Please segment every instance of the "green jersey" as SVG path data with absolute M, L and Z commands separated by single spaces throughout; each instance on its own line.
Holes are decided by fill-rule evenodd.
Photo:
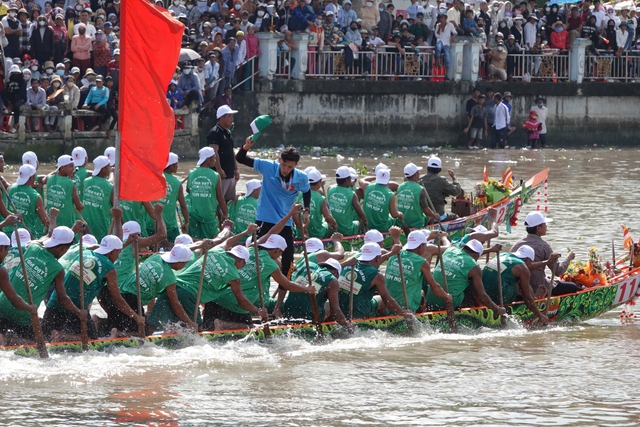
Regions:
M 176 214 L 176 207 L 178 199 L 181 182 L 178 178 L 171 174 L 164 172 L 167 185 L 167 192 L 165 197 L 156 202 L 161 204 L 165 207 L 162 214 L 166 225 L 167 230 L 179 229 Z M 154 224 L 147 223 L 147 227 Z M 147 221 L 149 221 L 151 217 L 147 217 Z
M 376 290 L 371 285 L 373 281 L 379 272 L 379 270 L 371 265 L 358 262 L 355 268 L 355 275 L 353 289 L 353 318 L 364 318 L 375 317 L 377 314 L 377 303 L 374 297 Z M 340 285 L 339 300 L 341 311 L 347 316 L 349 312 L 349 307 L 350 281 L 353 267 L 345 267 L 342 271 L 341 275 L 338 280 Z
M 113 263 L 104 255 L 87 250 L 83 250 L 84 301 L 84 305 L 83 309 L 87 309 L 100 292 L 106 285 L 105 276 L 114 269 Z M 79 252 L 65 275 L 64 284 L 66 292 L 76 307 L 80 307 L 80 262 Z M 61 311 L 65 310 L 59 302 L 57 295 L 55 289 L 46 307 Z
M 22 215 L 24 224 L 30 233 L 33 239 L 37 239 L 46 234 L 45 227 L 37 213 L 36 208 L 37 201 L 40 196 L 36 190 L 30 186 L 13 184 L 9 189 L 9 196 L 13 202 L 17 211 L 16 213 Z M 13 230 L 13 226 L 4 228 L 6 234 L 10 235 Z
M 140 225 L 141 231 L 141 236 L 147 237 L 146 221 L 147 213 L 145 208 L 142 202 L 124 200 L 120 200 L 120 207 L 123 213 L 123 223 L 130 221 L 135 221 Z
M 415 313 L 419 308 L 422 297 L 423 274 L 421 269 L 426 260 L 422 256 L 402 249 L 401 254 L 403 271 L 405 282 L 409 309 Z M 387 288 L 390 294 L 402 308 L 406 308 L 399 268 L 398 258 L 394 255 L 388 262 L 386 270 L 385 280 Z
M 337 278 L 325 268 L 320 266 L 313 262 L 309 262 L 309 267 L 312 283 L 317 291 L 315 296 L 318 306 L 320 319 L 325 318 L 324 305 L 328 298 L 327 289 L 332 280 Z M 282 312 L 285 317 L 295 318 L 312 319 L 312 312 L 309 295 L 305 292 L 301 293 L 295 293 L 289 292 L 282 306 Z M 309 286 L 306 267 L 305 265 L 302 269 L 296 271 L 292 279 L 296 283 L 301 286 Z
M 398 211 L 402 212 L 404 217 L 404 221 L 409 228 L 423 228 L 426 224 L 427 218 L 422 209 L 420 202 L 420 198 L 421 194 L 424 189 L 419 183 L 411 181 L 406 181 L 399 185 L 396 193 L 397 195 L 397 199 Z
M 209 168 L 198 167 L 194 169 L 189 173 L 187 187 L 189 191 L 190 199 L 190 216 L 201 222 L 216 222 L 216 211 L 218 207 L 217 192 L 216 192 L 219 176 L 216 172 Z
M 479 264 L 467 253 L 462 249 L 455 247 L 451 247 L 442 254 L 442 262 L 444 263 L 449 294 L 453 296 L 453 305 L 456 309 L 460 307 L 464 299 L 464 293 L 470 282 L 468 275 L 471 270 Z M 429 310 L 442 310 L 446 309 L 446 305 L 442 299 L 434 295 L 431 289 L 425 290 L 426 299 Z M 438 263 L 435 268 L 433 274 L 435 280 L 439 283 L 443 283 L 441 269 Z
M 324 219 L 322 212 L 322 204 L 324 203 L 325 197 L 316 190 L 311 190 L 311 199 L 309 209 L 309 223 L 307 230 L 310 238 L 318 238 L 322 239 L 328 236 L 328 226 Z M 303 200 L 302 199 L 303 197 L 301 192 L 299 192 L 296 198 L 296 203 L 302 204 Z M 300 229 L 296 228 L 295 233 L 296 238 L 301 238 L 302 234 Z
M 111 197 L 113 186 L 109 181 L 101 177 L 93 176 L 84 181 L 83 203 L 84 205 L 83 216 L 89 226 L 92 233 L 99 243 L 108 233 L 111 222 Z
M 81 201 L 83 198 L 84 182 L 88 175 L 88 171 L 86 168 L 82 167 L 76 167 L 74 175 L 74 179 L 76 186 L 77 191 Z
M 60 212 L 56 219 L 57 226 L 63 226 L 72 227 L 77 217 L 73 200 L 73 191 L 75 184 L 74 180 L 67 177 L 54 174 L 48 178 L 46 189 L 46 210 L 48 213 L 51 208 L 57 208 Z
M 382 232 L 387 232 L 394 222 L 394 220 L 390 215 L 389 206 L 394 193 L 384 185 L 380 184 L 371 184 L 366 187 L 364 198 L 364 204 L 363 208 L 367 219 L 368 225 L 370 229 L 375 229 Z
M 346 236 L 357 235 L 359 226 L 358 222 L 359 218 L 357 212 L 353 206 L 353 201 L 354 193 L 351 188 L 334 185 L 328 189 L 327 197 L 329 208 L 338 226 L 338 232 Z
M 247 229 L 248 224 L 256 222 L 256 216 L 258 200 L 256 198 L 247 196 L 242 196 L 230 204 L 229 211 L 229 218 L 234 222 L 234 226 L 232 230 L 233 234 L 239 234 Z
M 25 263 L 34 305 L 39 306 L 45 297 L 52 285 L 57 274 L 62 271 L 62 267 L 53 255 L 47 250 L 35 242 L 27 248 L 24 253 Z M 31 324 L 30 312 L 17 309 L 11 304 L 4 293 L 0 295 L 0 317 L 7 319 L 19 325 L 27 326 Z M 9 277 L 10 281 L 18 295 L 28 303 L 28 300 L 22 267 L 16 267 L 10 272 Z
M 73 244 L 68 250 L 58 261 L 62 265 L 64 270 L 68 271 L 72 264 L 78 256 L 79 250 L 79 244 Z
M 501 256 L 501 263 L 500 267 L 503 299 L 503 304 L 509 304 L 516 300 L 518 292 L 518 283 L 519 279 L 514 276 L 512 269 L 519 265 L 525 265 L 525 262 L 511 253 L 503 253 Z M 486 292 L 494 302 L 499 302 L 497 261 L 494 257 L 483 269 L 482 274 L 483 284 Z
M 142 263 L 139 268 L 141 299 L 142 306 L 147 305 L 153 300 L 170 285 L 176 284 L 176 277 L 173 270 L 170 265 L 162 259 L 161 254 L 154 254 Z M 131 274 L 120 287 L 121 294 L 128 294 L 137 295 L 137 287 L 135 274 Z
M 258 290 L 258 281 L 256 273 L 256 265 L 254 251 L 250 251 L 250 258 L 239 272 L 242 290 L 246 298 L 255 306 L 259 306 L 260 296 Z M 265 302 L 269 301 L 269 279 L 272 273 L 279 268 L 277 262 L 270 257 L 268 250 L 259 250 L 260 276 L 262 280 L 263 294 Z M 231 311 L 242 314 L 250 313 L 241 308 L 237 300 L 230 287 L 226 287 L 222 291 L 220 296 L 214 300 L 216 303 Z
M 135 259 L 133 252 L 133 244 L 131 244 L 125 247 L 124 247 L 114 265 L 117 272 L 117 279 L 120 288 L 129 277 L 134 274 L 135 270 L 135 264 L 138 260 Z
M 219 297 L 223 291 L 227 289 L 231 292 L 229 282 L 240 279 L 238 270 L 235 266 L 235 261 L 233 257 L 220 248 L 212 248 L 208 253 L 205 268 L 201 298 L 201 303 L 207 303 L 212 301 Z M 176 276 L 177 286 L 186 290 L 196 296 L 197 294 L 204 257 L 200 257 L 190 266 L 180 271 Z

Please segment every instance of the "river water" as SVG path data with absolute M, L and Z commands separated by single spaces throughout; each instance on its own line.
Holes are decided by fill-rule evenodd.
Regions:
M 356 333 L 352 339 L 316 344 L 282 336 L 269 345 L 248 341 L 220 345 L 197 341 L 193 346 L 176 351 L 149 346 L 137 349 L 120 349 L 108 354 L 93 352 L 82 355 L 53 355 L 51 360 L 24 359 L 7 352 L 0 353 L 0 425 L 22 426 L 201 425 L 255 426 L 510 425 L 617 426 L 640 425 L 640 393 L 637 387 L 640 331 L 637 324 L 622 324 L 616 311 L 581 324 L 558 326 L 531 333 L 514 324 L 501 331 L 482 330 L 451 335 L 424 330 L 416 337 L 400 337 L 384 333 Z M 553 218 L 547 239 L 555 249 L 565 254 L 569 247 L 585 260 L 588 246 L 594 245 L 610 258 L 612 238 L 621 256 L 623 221 L 638 238 L 638 206 L 633 197 L 640 160 L 636 150 L 551 151 L 446 151 L 439 153 L 445 168 L 454 169 L 467 192 L 481 179 L 484 164 L 492 177 L 497 177 L 510 165 L 517 178 L 526 178 L 549 166 L 549 216 Z M 381 160 L 391 167 L 393 179 L 401 180 L 403 166 L 410 161 L 424 165 L 431 151 L 397 151 L 392 158 L 353 158 L 372 169 Z M 305 155 L 299 166 L 315 165 L 330 177 L 338 163 L 335 157 L 313 158 Z M 534 205 L 528 205 L 510 236 L 502 225 L 499 243 L 512 243 L 524 234 L 523 217 Z M 181 173 L 186 173 L 190 165 L 184 163 Z M 254 176 L 242 174 L 243 182 Z M 351 163 L 349 154 L 341 163 Z M 15 168 L 4 174 L 10 178 Z

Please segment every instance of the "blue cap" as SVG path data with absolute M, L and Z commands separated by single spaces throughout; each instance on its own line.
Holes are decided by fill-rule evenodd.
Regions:
M 112 28 L 112 26 L 111 22 L 105 22 L 104 25 L 105 30 L 106 28 L 110 28 L 108 29 Z

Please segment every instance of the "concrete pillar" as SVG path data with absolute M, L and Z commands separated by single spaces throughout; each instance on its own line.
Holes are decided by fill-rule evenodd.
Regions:
M 576 38 L 571 46 L 571 49 L 569 53 L 569 81 L 581 84 L 585 75 L 586 48 L 592 44 L 591 40 L 580 38 Z
M 196 112 L 192 112 L 184 119 L 188 121 L 188 127 L 190 131 L 190 135 L 195 136 L 199 135 L 198 134 L 198 124 L 199 114 Z
M 480 61 L 480 55 L 482 47 L 482 39 L 478 38 L 472 38 L 470 37 L 468 42 L 464 44 L 463 51 L 462 80 L 477 83 L 479 73 Z
M 17 135 L 18 141 L 23 142 L 25 142 L 26 138 L 26 121 L 27 117 L 25 115 L 21 114 L 19 118 L 19 126 L 17 131 Z
M 62 124 L 63 128 L 63 134 L 65 139 L 71 139 L 72 135 L 72 131 L 73 117 L 71 114 L 71 111 L 65 111 L 65 114 L 61 119 Z
M 306 71 L 307 73 L 308 51 L 308 45 L 310 40 L 310 36 L 306 33 L 301 33 L 293 36 L 294 41 L 298 47 L 298 50 L 294 50 L 291 52 L 291 56 L 295 61 L 295 66 L 291 71 L 291 77 L 294 79 L 301 80 L 305 79 Z
M 460 81 L 462 78 L 463 65 L 464 61 L 464 47 L 467 42 L 461 42 L 457 41 L 450 44 L 450 49 L 451 65 L 447 73 L 448 78 L 453 81 Z
M 258 36 L 261 53 L 259 60 L 259 77 L 271 80 L 273 79 L 277 69 L 277 63 L 278 59 L 277 50 L 277 42 L 285 37 L 279 33 L 258 32 L 257 35 Z

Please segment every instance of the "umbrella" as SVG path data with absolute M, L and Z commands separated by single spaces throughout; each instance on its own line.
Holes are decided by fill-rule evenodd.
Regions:
M 191 49 L 183 48 L 180 51 L 179 61 L 181 62 L 188 61 L 192 61 L 200 58 L 201 57 L 198 53 Z

